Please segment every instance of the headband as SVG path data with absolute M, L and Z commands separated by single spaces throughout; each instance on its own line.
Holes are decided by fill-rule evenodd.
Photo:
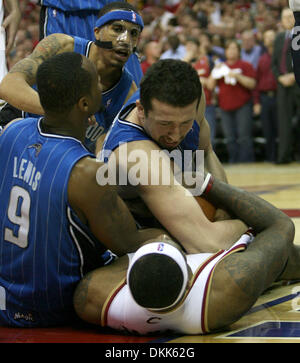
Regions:
M 105 14 L 98 19 L 97 20 L 95 24 L 95 27 L 99 28 L 111 21 L 118 20 L 122 20 L 130 22 L 138 25 L 141 27 L 141 31 L 143 29 L 144 25 L 142 18 L 139 14 L 131 10 L 132 11 L 120 10 L 115 10 L 117 11 L 112 11 Z
M 171 308 L 177 304 L 183 296 L 185 292 L 188 281 L 188 270 L 186 261 L 184 257 L 180 251 L 175 247 L 167 243 L 159 242 L 154 242 L 145 245 L 138 249 L 135 253 L 129 264 L 127 272 L 127 281 L 130 291 L 129 279 L 131 270 L 135 262 L 142 257 L 148 254 L 156 254 L 165 255 L 169 257 L 175 261 L 180 268 L 182 272 L 183 276 L 183 282 L 180 293 L 179 292 L 177 299 L 170 305 L 162 308 L 158 308 L 144 307 L 148 309 L 155 311 L 163 310 Z

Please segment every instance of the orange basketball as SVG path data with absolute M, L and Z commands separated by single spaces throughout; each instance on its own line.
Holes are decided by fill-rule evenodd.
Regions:
M 209 202 L 203 198 L 199 196 L 196 196 L 195 198 L 202 209 L 207 218 L 211 221 L 213 221 L 215 216 L 216 208 Z

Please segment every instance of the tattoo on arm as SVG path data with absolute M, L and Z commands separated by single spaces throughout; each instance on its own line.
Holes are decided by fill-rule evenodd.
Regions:
M 24 74 L 28 83 L 34 84 L 36 80 L 36 75 L 38 66 L 45 60 L 54 55 L 57 54 L 62 47 L 62 45 L 58 38 L 54 35 L 51 35 L 40 42 L 36 47 L 32 54 L 26 58 L 23 59 L 13 66 L 9 73 L 14 73 L 18 72 Z
M 276 223 L 280 220 L 286 220 L 287 217 L 278 209 L 271 205 L 266 201 L 252 193 L 221 182 L 216 180 L 210 193 L 208 194 L 207 199 L 214 205 L 225 209 L 226 211 L 242 220 L 248 225 L 254 228 L 257 233 Z
M 61 42 L 56 35 L 50 35 L 43 40 L 39 43 L 34 51 L 31 56 L 31 58 L 35 60 L 39 63 L 41 63 L 46 59 L 58 53 L 59 51 L 63 46 Z
M 285 240 L 287 237 L 283 234 L 281 234 L 279 229 L 274 229 L 274 231 L 269 229 L 267 233 L 263 233 L 254 240 L 248 247 L 246 251 L 234 254 L 225 259 L 224 260 L 224 267 L 235 283 L 249 298 L 256 299 L 271 283 L 275 281 L 285 265 L 287 259 L 287 255 L 285 252 Z
M 33 84 L 35 83 L 37 67 L 38 67 L 36 63 L 32 60 L 28 58 L 25 58 L 13 66 L 9 73 L 21 73 L 25 75 L 26 77 L 26 79 L 29 84 Z

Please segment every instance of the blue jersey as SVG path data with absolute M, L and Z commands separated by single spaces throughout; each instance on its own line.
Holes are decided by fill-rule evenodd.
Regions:
M 153 141 L 150 135 L 148 135 L 143 127 L 139 125 L 126 121 L 126 117 L 132 110 L 135 106 L 135 102 L 139 99 L 139 90 L 134 93 L 134 94 L 123 107 L 118 116 L 114 121 L 111 127 L 106 136 L 101 153 L 101 160 L 107 161 L 112 151 L 119 147 L 119 144 L 133 142 L 131 141 L 149 140 Z M 193 152 L 199 149 L 199 134 L 200 130 L 199 125 L 195 120 L 191 129 L 187 134 L 183 141 L 179 145 L 177 149 L 183 152 L 188 150 Z
M 2 174 L 0 185 L 0 224 L 0 325 L 8 325 L 26 327 L 55 325 L 68 322 L 75 318 L 72 301 L 74 290 L 81 277 L 89 271 L 111 262 L 115 256 L 103 246 L 80 221 L 68 202 L 68 181 L 73 167 L 81 159 L 92 154 L 75 138 L 43 133 L 40 126 L 41 119 L 28 118 L 11 124 L 0 137 L 0 152 L 3 157 L 0 158 L 0 167 Z
M 41 5 L 43 5 L 47 8 L 42 8 L 43 14 L 40 27 L 41 31 L 41 37 L 45 37 L 54 33 L 62 33 L 91 40 L 95 40 L 94 31 L 95 24 L 98 18 L 99 11 L 103 6 L 116 1 L 114 0 L 41 0 Z M 134 53 L 129 58 L 126 64 L 126 67 L 132 75 L 138 86 L 143 75 L 138 55 Z
M 97 124 L 88 127 L 86 134 L 85 145 L 92 151 L 94 151 L 95 143 L 98 138 L 102 133 L 106 133 L 111 125 L 115 117 L 123 106 L 128 96 L 131 87 L 134 81 L 132 75 L 124 68 L 122 75 L 120 79 L 117 84 L 110 89 L 102 93 L 102 103 L 105 108 L 104 112 L 95 114 Z M 90 48 L 92 42 L 78 37 L 74 37 L 74 51 L 78 53 L 82 54 L 88 57 Z
M 97 123 L 88 127 L 86 133 L 85 145 L 91 152 L 95 152 L 95 145 L 97 140 L 100 135 L 107 132 L 115 117 L 121 109 L 125 102 L 131 87 L 134 81 L 132 75 L 125 69 L 124 69 L 121 77 L 117 84 L 110 89 L 102 93 L 102 103 L 106 109 L 102 112 L 97 112 L 95 116 Z M 79 37 L 74 36 L 74 52 L 81 54 L 87 57 L 89 56 L 90 48 L 93 42 Z M 25 113 L 25 117 L 38 117 L 40 116 L 27 113 Z
M 41 5 L 47 6 L 60 9 L 66 11 L 92 10 L 98 10 L 98 11 L 104 6 L 110 3 L 116 1 L 114 0 L 42 0 L 40 1 Z

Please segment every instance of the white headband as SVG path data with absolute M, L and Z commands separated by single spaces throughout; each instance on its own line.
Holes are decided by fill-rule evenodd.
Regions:
M 181 290 L 177 298 L 174 303 L 169 306 L 161 308 L 156 308 L 146 307 L 146 309 L 150 309 L 156 311 L 168 309 L 176 305 L 181 299 L 185 292 L 188 281 L 188 270 L 186 261 L 184 257 L 180 251 L 175 247 L 167 243 L 163 242 L 154 242 L 145 245 L 141 247 L 136 251 L 129 264 L 127 272 L 127 283 L 128 283 L 131 269 L 136 261 L 143 256 L 154 253 L 168 256 L 173 259 L 181 269 L 183 276 L 183 282 Z M 129 284 L 128 284 L 130 293 L 131 293 Z

